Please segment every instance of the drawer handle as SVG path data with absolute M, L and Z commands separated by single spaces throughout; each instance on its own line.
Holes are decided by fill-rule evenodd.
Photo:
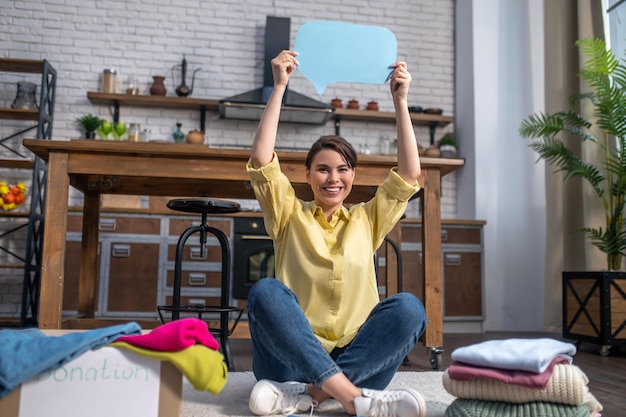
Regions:
M 204 307 L 206 303 L 206 300 L 202 299 L 190 298 L 188 301 L 189 304 L 195 306 Z
M 241 235 L 241 239 L 244 240 L 271 240 L 271 237 L 270 237 L 266 235 Z
M 445 265 L 448 266 L 460 266 L 461 264 L 461 255 L 459 254 L 446 254 L 445 257 Z
M 442 229 L 441 232 L 441 241 L 443 242 L 448 240 L 448 231 L 446 229 Z
M 197 260 L 204 260 L 207 258 L 207 254 L 205 250 L 203 254 L 203 252 L 201 247 L 191 247 L 190 250 L 190 259 Z
M 99 230 L 106 231 L 115 231 L 116 229 L 116 219 L 100 219 L 99 226 Z
M 202 286 L 206 285 L 206 274 L 202 273 L 190 273 L 188 277 L 188 284 L 191 286 Z
M 130 256 L 131 250 L 130 245 L 115 244 L 112 248 L 112 256 L 115 257 L 122 258 L 126 258 Z

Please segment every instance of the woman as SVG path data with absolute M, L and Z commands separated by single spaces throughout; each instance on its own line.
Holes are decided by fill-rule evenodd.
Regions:
M 292 185 L 282 172 L 274 150 L 282 101 L 290 76 L 298 64 L 295 51 L 282 51 L 272 62 L 274 88 L 258 126 L 247 167 L 255 194 L 263 211 L 266 229 L 274 241 L 276 278 L 263 278 L 253 286 L 248 296 L 248 316 L 253 348 L 253 368 L 257 382 L 250 396 L 249 408 L 255 415 L 286 414 L 305 411 L 330 398 L 337 400 L 349 415 L 420 417 L 426 416 L 425 400 L 414 390 L 381 391 L 388 385 L 403 359 L 417 342 L 426 325 L 423 305 L 413 294 L 401 293 L 379 301 L 373 254 L 404 213 L 409 198 L 419 190 L 417 179 L 421 172 L 416 141 L 407 105 L 407 97 L 411 77 L 404 62 L 395 62 L 390 79 L 390 87 L 396 112 L 398 163 L 370 201 L 347 208 L 343 205 L 352 188 L 356 167 L 356 152 L 346 140 L 338 136 L 324 136 L 312 145 L 306 160 L 306 178 L 313 192 L 314 201 L 306 202 L 296 198 Z

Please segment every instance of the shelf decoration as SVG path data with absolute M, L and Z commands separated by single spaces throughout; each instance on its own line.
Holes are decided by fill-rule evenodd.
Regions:
M 11 211 L 19 208 L 25 199 L 26 190 L 26 186 L 22 183 L 13 184 L 9 184 L 5 181 L 0 181 L 0 208 L 4 211 Z

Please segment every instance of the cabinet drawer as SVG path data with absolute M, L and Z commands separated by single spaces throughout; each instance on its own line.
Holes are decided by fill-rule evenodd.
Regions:
M 212 306 L 220 306 L 220 301 L 219 297 L 201 296 L 181 296 L 180 300 L 180 305 L 183 306 L 191 304 L 197 305 Z M 171 295 L 165 296 L 165 305 L 173 305 L 173 299 Z M 188 313 L 181 313 L 181 315 L 187 315 L 194 316 L 194 314 Z M 206 314 L 202 317 L 209 316 L 209 313 L 205 313 Z M 167 312 L 164 314 L 172 314 Z
M 196 218 L 169 218 L 169 235 L 178 237 L 183 234 L 184 231 L 190 227 L 200 225 L 201 217 L 197 216 Z M 209 218 L 208 221 L 208 225 L 216 228 L 222 231 L 228 237 L 230 237 L 231 231 L 231 220 L 227 219 L 217 219 L 217 220 Z
M 483 315 L 482 308 L 482 290 L 481 253 L 463 252 L 443 252 L 443 274 L 444 278 L 443 287 L 443 303 L 444 307 L 443 312 L 445 318 L 456 317 L 479 317 Z
M 474 317 L 483 317 L 482 282 L 482 254 L 478 252 L 455 252 L 443 251 L 442 256 L 443 318 Z M 403 263 L 402 267 L 403 275 L 403 290 L 414 294 L 424 301 L 424 283 L 422 257 L 422 251 L 402 251 Z
M 108 293 L 106 298 L 107 302 L 107 312 L 155 312 L 157 303 L 159 244 L 132 243 L 122 242 L 111 242 L 111 255 L 109 261 Z
M 183 269 L 181 272 L 181 288 L 200 289 L 205 289 L 214 288 L 221 289 L 221 271 L 197 270 L 187 270 Z M 173 288 L 174 280 L 174 270 L 168 270 L 167 273 L 166 286 L 169 288 Z
M 201 247 L 198 241 L 198 237 L 191 235 L 183 249 L 183 262 L 221 262 L 221 246 L 207 245 L 205 254 L 202 254 Z M 176 257 L 176 245 L 168 245 L 168 261 L 174 262 Z M 212 238 L 209 235 L 208 239 Z
M 442 245 L 449 244 L 481 244 L 481 228 L 468 226 L 442 226 L 441 233 L 441 241 Z M 422 229 L 421 225 L 403 225 L 402 232 L 402 242 L 418 243 L 422 243 Z
M 147 235 L 159 235 L 161 222 L 160 218 L 154 217 L 138 217 L 108 216 L 104 215 L 100 217 L 99 228 L 100 233 L 117 233 Z M 82 215 L 68 215 L 67 232 L 82 232 Z

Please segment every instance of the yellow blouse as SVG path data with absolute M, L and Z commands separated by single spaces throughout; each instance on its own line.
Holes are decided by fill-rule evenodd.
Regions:
M 278 159 L 275 154 L 271 163 L 255 170 L 249 160 L 247 167 L 255 194 L 262 210 L 266 229 L 274 244 L 276 277 L 294 292 L 304 313 L 318 338 L 329 353 L 333 348 L 346 346 L 353 338 L 379 300 L 373 257 L 384 238 L 393 228 L 405 211 L 409 198 L 420 189 L 419 184 L 411 185 L 403 180 L 393 168 L 370 201 L 353 205 L 348 209 L 344 207 L 334 213 L 329 223 L 321 210 L 314 202 L 306 202 L 297 198 L 289 180 L 281 171 Z

